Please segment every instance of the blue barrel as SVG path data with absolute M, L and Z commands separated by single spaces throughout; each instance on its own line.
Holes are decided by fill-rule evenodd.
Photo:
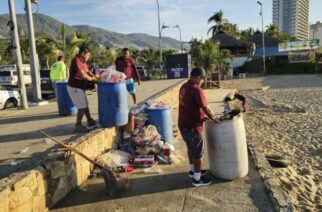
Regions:
M 128 117 L 129 111 L 128 106 L 127 95 L 126 82 L 114 83 L 110 83 L 100 82 L 98 85 L 98 103 L 99 121 L 101 126 L 104 127 L 122 126 L 128 124 Z
M 156 126 L 157 129 L 162 138 L 164 139 L 167 144 L 172 145 L 174 144 L 172 143 L 173 137 L 173 132 L 172 125 L 173 127 L 172 114 L 171 109 L 147 109 L 148 119 L 148 123 L 152 125 Z
M 57 82 L 56 85 L 56 99 L 58 107 L 58 111 L 59 115 L 63 116 L 74 115 L 77 113 L 77 109 L 74 105 L 68 93 L 67 88 L 67 82 Z

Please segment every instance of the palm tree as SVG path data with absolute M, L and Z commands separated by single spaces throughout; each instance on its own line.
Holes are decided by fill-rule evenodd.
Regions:
M 207 33 L 208 35 L 211 31 L 213 37 L 216 33 L 223 32 L 224 30 L 224 23 L 228 22 L 223 18 L 223 13 L 221 9 L 219 12 L 215 12 L 214 15 L 213 15 L 208 19 L 208 23 L 210 23 L 214 22 L 214 25 L 211 27 L 209 29 Z
M 200 64 L 205 70 L 207 74 L 214 71 L 216 64 L 217 60 L 218 52 L 219 49 L 217 44 L 211 40 L 208 40 L 202 45 L 200 59 Z
M 223 66 L 231 60 L 233 59 L 233 57 L 230 52 L 229 50 L 223 49 L 225 50 L 220 50 L 219 48 L 219 44 L 210 39 L 203 44 L 202 45 L 201 50 L 200 61 L 200 65 L 203 66 L 207 74 L 211 73 L 215 71 L 216 67 L 220 74 L 221 73 L 223 72 Z
M 191 56 L 193 65 L 196 66 L 200 66 L 201 57 L 202 45 L 203 44 L 202 41 L 195 38 L 194 38 L 189 42 L 190 46 L 190 52 L 189 52 Z

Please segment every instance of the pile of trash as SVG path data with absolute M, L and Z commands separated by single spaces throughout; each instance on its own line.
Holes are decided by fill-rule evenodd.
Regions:
M 106 166 L 111 167 L 117 172 L 130 172 L 135 168 L 145 168 L 143 172 L 150 172 L 160 173 L 162 172 L 161 168 L 156 165 L 161 164 L 172 164 L 171 155 L 172 150 L 171 145 L 166 143 L 158 131 L 157 127 L 149 123 L 148 110 L 159 109 L 168 109 L 171 107 L 165 103 L 150 100 L 131 108 L 129 116 L 129 123 L 121 129 L 122 134 L 122 138 L 117 145 L 117 150 L 112 150 L 104 154 L 97 158 L 97 162 Z M 174 134 L 177 135 L 177 130 L 173 130 Z
M 126 77 L 124 73 L 117 71 L 116 72 L 116 68 L 113 64 L 112 66 L 107 67 L 107 69 L 100 71 L 99 76 L 99 81 L 102 82 L 113 83 L 126 81 L 125 80 Z

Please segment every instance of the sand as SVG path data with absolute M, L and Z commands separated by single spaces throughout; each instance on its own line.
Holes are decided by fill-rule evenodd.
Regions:
M 294 211 L 322 211 L 322 107 L 322 75 L 286 75 L 282 76 L 270 76 L 236 80 L 222 81 L 223 88 L 235 88 L 248 97 L 249 101 L 249 109 L 244 118 L 247 134 L 247 138 L 248 142 L 254 144 L 259 151 L 266 155 L 271 154 L 283 156 L 293 162 L 288 168 L 274 168 L 274 172 L 278 179 L 283 190 L 289 198 L 294 207 Z

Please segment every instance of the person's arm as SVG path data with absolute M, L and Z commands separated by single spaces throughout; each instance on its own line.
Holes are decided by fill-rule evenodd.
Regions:
M 214 123 L 219 124 L 220 122 L 218 118 L 217 119 L 214 113 L 208 105 L 208 103 L 204 95 L 204 93 L 201 89 L 193 96 L 195 96 L 195 100 L 199 107 L 201 107 L 204 112 L 208 118 L 214 122 Z
M 81 60 L 77 60 L 76 62 L 77 68 L 78 66 L 78 71 L 80 75 L 82 78 L 83 79 L 87 81 L 93 81 L 93 76 L 92 76 L 93 74 L 88 70 L 88 66 L 85 64 L 84 66 L 84 64 L 79 61 Z
M 205 113 L 209 119 L 210 119 L 215 123 L 219 124 L 220 122 L 218 118 L 217 119 L 214 113 L 209 106 L 204 107 L 202 108 Z
M 135 75 L 135 77 L 137 80 L 138 85 L 140 85 L 140 76 L 138 72 L 138 69 L 137 68 L 134 60 L 132 60 L 132 69 Z

